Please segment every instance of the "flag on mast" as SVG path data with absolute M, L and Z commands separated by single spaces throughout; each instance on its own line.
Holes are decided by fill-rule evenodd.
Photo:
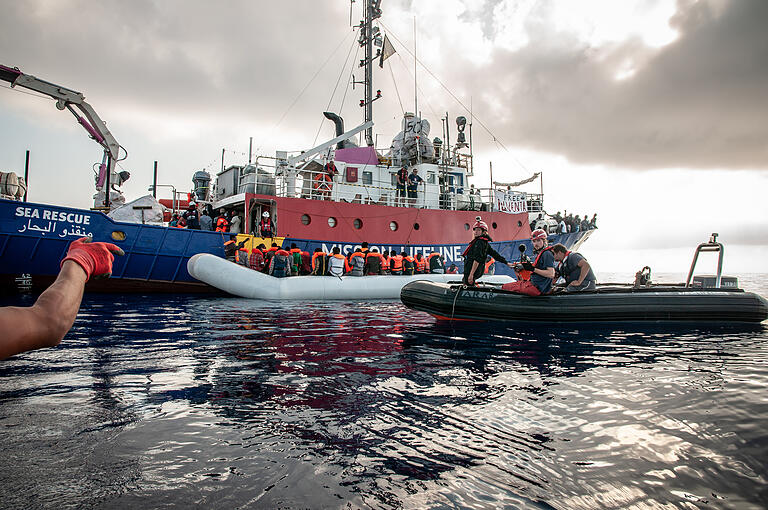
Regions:
M 383 68 L 383 64 L 384 60 L 385 60 L 391 56 L 396 53 L 396 50 L 389 39 L 385 34 L 380 57 L 379 67 Z

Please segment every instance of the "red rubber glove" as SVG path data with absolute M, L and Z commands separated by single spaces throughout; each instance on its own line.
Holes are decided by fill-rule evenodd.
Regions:
M 112 263 L 114 259 L 113 252 L 119 255 L 124 255 L 124 251 L 120 248 L 112 243 L 94 242 L 88 237 L 84 237 L 76 240 L 71 243 L 66 257 L 61 262 L 60 267 L 66 260 L 72 260 L 82 267 L 87 276 L 87 281 L 91 276 L 98 277 L 110 277 L 112 270 Z

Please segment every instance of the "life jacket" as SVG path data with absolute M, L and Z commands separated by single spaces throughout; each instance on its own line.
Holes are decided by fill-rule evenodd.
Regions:
M 345 272 L 350 270 L 349 265 L 345 257 L 340 254 L 331 254 L 328 259 L 328 274 L 334 276 L 342 276 Z
M 225 257 L 231 260 L 234 260 L 236 251 L 236 245 L 234 240 L 229 240 L 224 243 L 224 247 Z
M 533 271 L 523 270 L 518 273 L 520 277 L 520 280 L 530 280 L 532 272 Z M 553 248 L 549 246 L 543 249 L 542 249 L 536 257 L 533 263 L 532 263 L 535 269 L 539 260 L 543 253 L 552 249 Z
M 396 255 L 390 258 L 390 270 L 393 275 L 403 275 L 403 260 L 404 260 L 402 255 Z
M 389 274 L 390 270 L 390 258 L 384 255 L 381 255 L 381 266 L 382 274 Z
M 229 229 L 229 222 L 225 217 L 221 216 L 220 215 L 217 219 L 215 231 L 220 232 L 227 232 Z
M 293 274 L 298 274 L 299 268 L 301 265 L 301 249 L 297 248 L 290 249 L 291 259 L 291 267 Z
M 462 253 L 462 257 L 466 257 L 471 248 L 478 240 L 482 239 L 488 242 L 489 243 L 492 241 L 490 237 L 486 234 L 481 234 L 481 235 L 472 239 L 465 250 Z
M 439 273 L 441 274 L 445 273 L 445 269 L 443 260 L 440 254 L 436 252 L 432 252 L 427 259 L 430 273 Z
M 368 252 L 365 259 L 365 275 L 377 275 L 383 273 L 384 259 L 380 253 Z
M 264 256 L 261 250 L 257 248 L 254 248 L 249 256 L 248 265 L 251 269 L 258 271 L 262 271 L 264 267 Z
M 290 265 L 290 253 L 281 249 L 276 251 L 275 252 L 270 263 L 270 274 L 275 277 L 285 277 L 290 275 L 291 268 Z
M 365 259 L 365 255 L 360 251 L 356 251 L 351 254 L 349 264 L 351 268 L 350 273 L 351 276 L 364 276 Z
M 403 275 L 415 275 L 416 266 L 414 258 L 410 256 L 405 256 L 403 262 Z
M 426 258 L 425 260 L 423 256 L 414 260 L 414 262 L 416 267 L 414 271 L 418 274 L 422 274 L 426 273 Z
M 327 271 L 328 261 L 328 255 L 323 252 L 317 252 L 312 255 L 311 264 L 311 274 L 313 275 L 320 276 L 325 275 Z
M 271 220 L 268 218 L 262 218 L 259 223 L 259 230 L 263 238 L 264 237 L 273 237 L 274 232 L 273 231 L 273 226 Z
M 448 269 L 446 272 L 446 274 L 458 274 L 458 269 L 455 265 L 453 268 L 454 269 Z
M 496 261 L 493 257 L 489 257 L 489 260 L 485 263 L 484 274 L 491 275 L 495 274 L 495 267 L 494 265 Z
M 247 249 L 245 248 L 239 248 L 237 254 L 237 263 L 244 266 L 248 267 L 249 254 Z
M 299 274 L 305 275 L 309 275 L 312 271 L 311 260 L 311 256 L 309 252 L 305 251 L 301 251 L 301 260 L 302 260 Z

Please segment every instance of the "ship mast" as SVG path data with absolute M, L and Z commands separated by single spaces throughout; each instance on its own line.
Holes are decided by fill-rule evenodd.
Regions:
M 360 105 L 365 108 L 364 117 L 364 122 L 369 122 L 373 120 L 373 111 L 372 102 L 382 96 L 378 90 L 375 98 L 373 95 L 373 62 L 374 58 L 378 58 L 381 50 L 378 50 L 376 57 L 373 53 L 374 40 L 380 40 L 378 33 L 378 28 L 373 28 L 373 21 L 381 16 L 380 4 L 381 0 L 366 0 L 364 11 L 364 20 L 361 21 L 359 43 L 365 50 L 365 57 L 360 63 L 360 67 L 364 67 L 364 91 L 365 95 L 364 99 L 360 101 Z M 366 145 L 373 146 L 373 128 L 369 127 L 365 132 Z

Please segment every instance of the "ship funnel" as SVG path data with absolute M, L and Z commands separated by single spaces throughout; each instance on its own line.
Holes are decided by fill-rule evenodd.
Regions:
M 344 122 L 342 118 L 338 115 L 332 112 L 323 112 L 323 115 L 328 119 L 334 122 L 336 129 L 336 137 L 344 133 Z M 344 148 L 344 144 L 342 140 L 337 145 L 337 149 L 341 149 Z

